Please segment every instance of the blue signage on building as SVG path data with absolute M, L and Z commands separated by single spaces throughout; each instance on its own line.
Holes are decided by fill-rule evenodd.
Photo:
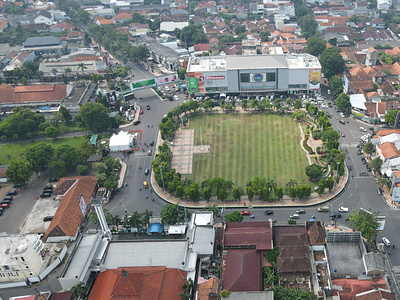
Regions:
M 253 80 L 256 82 L 262 82 L 264 78 L 263 77 L 265 76 L 261 75 L 263 74 L 257 73 L 253 75 Z

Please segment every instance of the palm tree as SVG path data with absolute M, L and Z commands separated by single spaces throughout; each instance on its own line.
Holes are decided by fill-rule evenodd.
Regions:
M 291 180 L 285 185 L 289 188 L 293 187 L 297 185 L 297 181 L 293 179 L 289 179 Z
M 142 218 L 142 224 L 146 226 L 149 222 L 149 219 L 153 216 L 153 212 L 146 209 L 145 212 L 144 212 L 141 214 Z
M 43 81 L 43 77 L 44 73 L 43 71 L 37 71 L 36 74 L 37 77 Z
M 216 204 L 215 204 L 211 206 L 209 205 L 205 206 L 202 210 L 203 211 L 209 211 L 213 212 L 214 215 L 217 216 L 219 215 L 219 212 L 220 210 Z
M 268 183 L 267 181 L 267 187 L 270 189 L 268 190 L 275 191 L 275 189 L 277 186 L 277 185 L 274 181 L 274 180 L 271 179 Z
M 79 297 L 84 295 L 86 290 L 85 284 L 82 282 L 80 282 L 72 286 L 71 290 L 73 294 L 75 300 L 76 299 Z
M 57 81 L 58 83 L 58 78 L 57 74 L 58 72 L 56 68 L 53 68 L 51 71 L 52 74 L 56 76 Z
M 82 76 L 84 76 L 84 70 L 87 69 L 87 68 L 83 62 L 79 63 L 78 67 L 78 71 L 81 70 L 82 72 Z
M 70 75 L 72 71 L 71 68 L 67 67 L 67 69 L 66 67 L 64 72 L 67 77 L 69 77 L 69 75 Z

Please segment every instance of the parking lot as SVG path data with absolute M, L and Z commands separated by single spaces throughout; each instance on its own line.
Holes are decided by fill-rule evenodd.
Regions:
M 42 199 L 38 197 L 42 192 L 43 188 L 48 184 L 48 180 L 43 180 L 37 179 L 37 175 L 33 175 L 31 179 L 25 188 L 13 188 L 11 184 L 2 184 L 0 191 L 0 196 L 2 200 L 5 197 L 7 192 L 11 190 L 16 190 L 18 194 L 14 196 L 9 208 L 4 209 L 4 213 L 0 218 L 0 232 L 4 232 L 8 234 L 19 234 L 23 228 L 24 233 L 43 233 L 49 224 L 51 222 L 43 222 L 43 217 L 50 215 L 54 215 L 60 201 L 55 201 L 51 202 L 53 198 L 46 198 Z M 28 226 L 31 230 L 27 230 Z

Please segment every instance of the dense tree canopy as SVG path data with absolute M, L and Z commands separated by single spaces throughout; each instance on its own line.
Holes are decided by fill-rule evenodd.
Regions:
M 336 47 L 332 47 L 330 48 L 326 48 L 321 55 L 320 60 L 320 62 L 322 67 L 322 71 L 328 79 L 344 71 L 345 69 L 345 62 L 340 54 L 340 48 Z
M 108 109 L 102 105 L 97 103 L 87 103 L 82 105 L 77 116 L 78 116 L 89 130 L 96 131 L 100 131 L 109 128 L 111 123 L 108 114 Z
M 343 93 L 339 95 L 336 100 L 336 105 L 339 111 L 346 111 L 349 109 L 350 105 L 350 98 L 348 94 L 344 93 Z
M 187 26 L 181 29 L 179 37 L 181 41 L 185 43 L 187 47 L 189 47 L 199 43 L 207 43 L 208 41 L 207 35 L 204 31 L 202 25 L 203 27 L 203 25 L 199 23 L 197 24 L 190 24 Z
M 13 110 L 13 114 L 9 115 L 5 120 L 0 123 L 0 135 L 8 137 L 8 138 L 13 137 L 18 137 L 25 136 L 29 133 L 33 133 L 36 132 L 40 123 L 44 122 L 44 115 L 34 113 L 32 110 L 23 108 L 22 107 L 18 107 Z
M 378 213 L 374 213 L 368 212 L 362 209 L 361 209 L 357 212 L 356 213 L 353 209 L 353 213 L 349 215 L 349 224 L 359 231 L 363 237 L 369 241 L 371 240 L 374 235 L 376 230 L 379 226 L 379 224 L 376 220 Z
M 23 187 L 25 184 L 29 179 L 32 174 L 32 171 L 26 163 L 13 161 L 14 162 L 11 162 L 6 171 L 6 173 L 7 179 L 15 184 L 21 184 Z
M 306 173 L 309 178 L 313 180 L 317 179 L 323 175 L 323 170 L 322 166 L 318 165 L 314 163 L 315 164 L 310 165 L 306 167 Z
M 395 123 L 397 114 L 399 111 L 394 109 L 392 110 L 391 110 L 387 113 L 384 115 L 385 121 L 387 123 L 393 126 Z
M 54 150 L 51 146 L 45 143 L 39 143 L 31 147 L 26 148 L 24 153 L 27 160 L 33 171 L 38 174 L 40 172 L 46 169 L 50 160 L 53 156 Z
M 322 53 L 326 48 L 326 41 L 322 38 L 321 37 L 316 35 L 307 39 L 307 53 L 308 53 L 317 57 L 322 54 Z
M 329 84 L 329 88 L 330 88 L 333 95 L 338 95 L 342 93 L 343 91 L 343 81 L 341 77 L 337 75 L 334 75 L 334 76 L 330 78 Z
M 185 213 L 184 208 L 176 204 L 168 204 L 163 207 L 163 208 L 160 213 L 160 216 L 163 222 L 163 223 L 172 225 L 185 222 Z M 190 214 L 191 213 L 187 212 L 187 218 L 190 218 Z

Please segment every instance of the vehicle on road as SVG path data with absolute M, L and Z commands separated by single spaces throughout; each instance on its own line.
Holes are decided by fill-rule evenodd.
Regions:
M 142 115 L 143 114 L 143 110 L 140 110 L 139 114 Z
M 17 191 L 10 191 L 6 193 L 6 196 L 13 196 L 17 195 Z
M 300 218 L 299 214 L 291 214 L 289 218 L 292 219 L 299 219 Z
M 148 187 L 148 185 L 147 181 L 143 181 L 143 185 L 146 190 Z
M 303 209 L 299 209 L 295 212 L 298 214 L 305 214 L 305 210 Z
M 318 212 L 328 212 L 329 210 L 329 206 L 321 206 L 323 207 L 318 207 Z
M 138 125 L 142 122 L 140 120 L 136 120 L 138 121 L 133 122 L 133 125 Z
M 4 200 L 0 202 L 0 204 L 9 204 L 12 202 L 9 200 Z
M 371 172 L 372 171 L 370 166 L 367 164 L 366 167 L 368 172 Z
M 341 212 L 348 212 L 349 210 L 349 208 L 341 206 L 342 207 L 339 207 L 338 211 Z
M 147 105 L 146 108 L 148 110 L 150 110 L 150 105 Z
M 273 215 L 273 211 L 272 210 L 268 210 L 263 213 L 266 215 Z
M 362 157 L 361 160 L 363 164 L 367 164 L 367 162 L 366 158 Z
M 343 132 L 341 132 L 341 136 L 344 137 L 345 137 L 345 133 Z
M 146 174 L 144 175 L 149 175 L 149 170 L 150 169 L 146 168 L 144 173 Z
M 332 212 L 330 215 L 330 219 L 332 220 L 334 219 L 341 218 L 341 213 L 339 212 Z
M 383 193 L 383 189 L 379 186 L 378 185 L 377 190 L 379 195 L 382 195 Z
M 149 145 L 152 146 L 154 146 L 154 141 L 151 141 Z
M 347 124 L 344 122 L 346 121 L 344 121 L 340 119 L 339 118 L 339 123 L 343 125 Z
M 388 238 L 386 237 L 382 237 L 382 241 L 385 245 L 385 246 L 389 247 L 391 244 Z
M 153 155 L 152 154 L 152 150 L 150 149 L 148 149 L 147 154 L 149 156 Z
M 250 212 L 246 210 L 247 211 L 242 211 L 240 212 L 242 216 L 243 215 L 250 215 Z
M 366 132 L 368 131 L 363 127 L 358 128 L 361 130 L 359 131 Z

